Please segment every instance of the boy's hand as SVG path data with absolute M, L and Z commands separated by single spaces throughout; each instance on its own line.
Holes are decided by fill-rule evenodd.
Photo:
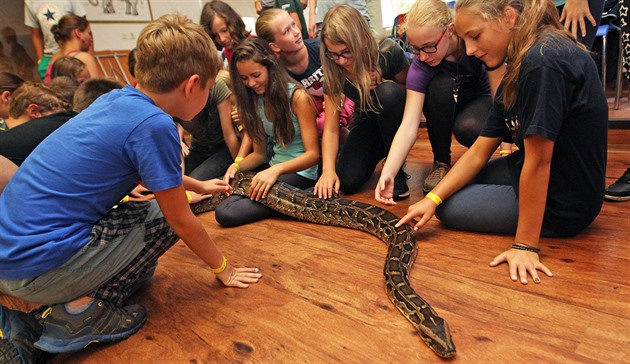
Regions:
M 193 204 L 202 201 L 206 199 L 212 198 L 214 196 L 211 194 L 199 194 L 193 191 L 187 191 L 191 198 L 190 202 L 188 203 Z
M 222 273 L 217 274 L 217 278 L 226 286 L 230 287 L 247 288 L 250 283 L 257 283 L 262 276 L 258 268 L 251 268 L 247 267 L 239 268 L 234 268 L 228 263 L 226 268 Z
M 542 271 L 549 277 L 553 276 L 552 272 L 543 264 L 540 262 L 538 254 L 534 252 L 525 251 L 513 249 L 509 249 L 498 255 L 494 259 L 490 264 L 491 267 L 495 267 L 504 262 L 508 262 L 510 277 L 514 281 L 520 280 L 521 284 L 528 284 L 528 274 L 531 276 L 535 283 L 540 283 L 540 279 L 538 275 L 538 270 Z
M 200 192 L 203 194 L 215 194 L 224 193 L 228 195 L 232 194 L 232 188 L 230 184 L 224 180 L 216 178 L 209 180 L 205 181 L 201 181 L 202 186 L 201 190 L 196 192 Z

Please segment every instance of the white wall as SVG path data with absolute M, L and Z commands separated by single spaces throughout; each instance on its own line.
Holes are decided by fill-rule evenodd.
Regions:
M 99 22 L 89 19 L 94 36 L 95 51 L 110 50 L 129 50 L 135 47 L 138 35 L 147 22 Z M 20 41 L 34 58 L 30 37 L 30 28 L 24 26 L 23 9 L 23 1 L 11 0 L 2 0 L 2 11 L 0 15 L 0 23 L 4 26 L 10 26 L 16 30 Z M 154 19 L 164 14 L 175 12 L 179 12 L 198 22 L 203 4 L 208 0 L 139 0 L 150 3 L 152 15 Z M 231 6 L 244 18 L 247 25 L 253 25 L 257 16 L 252 0 L 224 0 Z M 386 35 L 386 31 L 378 26 L 382 24 L 381 15 L 380 0 L 368 0 L 368 6 L 373 26 L 377 34 Z M 308 22 L 308 11 L 305 9 L 305 17 Z

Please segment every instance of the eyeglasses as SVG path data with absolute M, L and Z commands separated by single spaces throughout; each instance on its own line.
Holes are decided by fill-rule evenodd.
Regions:
M 437 47 L 439 43 L 445 34 L 447 30 L 446 28 L 441 34 L 434 44 L 421 47 L 417 47 L 410 44 L 407 45 L 407 50 L 411 53 L 415 55 L 419 55 L 422 51 L 426 54 L 430 54 L 438 52 L 437 51 Z
M 351 58 L 352 58 L 352 54 L 350 50 L 347 49 L 340 53 L 338 53 L 327 51 L 325 52 L 325 56 L 331 60 L 336 61 L 341 57 L 347 60 Z

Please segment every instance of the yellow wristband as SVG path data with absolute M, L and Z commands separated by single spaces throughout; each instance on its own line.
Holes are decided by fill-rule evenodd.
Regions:
M 239 162 L 245 159 L 244 158 L 244 157 L 236 157 L 234 160 L 234 162 Z
M 425 197 L 431 200 L 438 206 L 443 202 L 441 198 L 436 194 L 432 192 L 429 192 Z
M 215 274 L 219 274 L 223 272 L 226 268 L 227 264 L 227 260 L 224 255 L 222 258 L 222 262 L 220 267 L 215 269 L 216 268 L 212 268 L 213 273 Z
M 236 167 L 238 173 L 239 170 L 240 172 L 240 168 L 241 169 L 239 164 L 236 162 L 235 161 L 232 165 Z
M 123 197 L 120 201 L 121 204 L 124 203 L 128 202 L 130 198 L 129 195 L 127 195 Z
M 192 197 L 191 194 L 187 191 L 185 191 L 189 205 L 192 201 Z

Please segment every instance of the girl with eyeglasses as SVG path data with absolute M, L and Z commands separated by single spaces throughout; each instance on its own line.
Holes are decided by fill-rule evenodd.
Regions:
M 404 83 L 408 67 L 408 59 L 402 48 L 389 38 L 378 44 L 362 15 L 355 8 L 345 5 L 340 5 L 329 10 L 324 18 L 321 34 L 321 59 L 325 77 L 324 92 L 325 112 L 324 129 L 322 137 L 322 173 L 315 187 L 315 194 L 321 198 L 329 198 L 340 191 L 349 194 L 357 192 L 371 176 L 380 160 L 387 155 L 402 118 L 405 100 Z M 339 116 L 344 96 L 354 101 L 355 115 L 345 142 L 339 152 Z M 400 168 L 395 172 L 396 176 L 398 198 L 409 197 L 405 172 Z
M 433 153 L 433 161 L 432 170 L 424 180 L 423 191 L 428 192 L 444 177 L 451 167 L 451 144 L 453 135 L 462 146 L 470 147 L 477 137 L 492 105 L 492 90 L 496 90 L 502 69 L 501 65 L 491 73 L 498 74 L 494 83 L 489 82 L 486 66 L 483 61 L 466 54 L 465 45 L 456 32 L 454 26 L 454 12 L 441 0 L 417 0 L 406 16 L 406 21 L 402 26 L 406 33 L 408 41 L 408 50 L 415 55 L 407 77 L 406 103 L 403 118 L 375 190 L 375 197 L 377 201 L 390 205 L 395 204 L 394 176 L 403 164 L 417 137 L 420 120 L 423 112 L 426 119 L 428 134 Z
M 240 169 L 258 172 L 252 179 L 249 198 L 231 195 L 217 207 L 215 215 L 217 222 L 224 226 L 236 226 L 264 219 L 278 214 L 273 210 L 257 202 L 266 195 L 277 180 L 301 189 L 306 189 L 314 186 L 317 176 L 317 164 L 319 157 L 319 141 L 315 123 L 316 111 L 311 98 L 301 85 L 291 78 L 265 40 L 255 37 L 250 37 L 240 42 L 234 51 L 230 65 L 231 82 L 239 105 L 238 113 L 246 133 L 253 144 L 253 152 L 243 157 L 237 157 L 232 165 L 228 167 L 224 179 L 227 183 Z M 268 156 L 268 138 L 273 140 L 273 154 Z
M 529 275 L 536 283 L 540 282 L 538 270 L 551 277 L 551 271 L 540 261 L 541 237 L 568 237 L 576 235 L 588 226 L 600 212 L 604 197 L 607 145 L 608 104 L 598 76 L 597 68 L 589 52 L 560 24 L 558 12 L 551 0 L 457 0 L 455 27 L 465 42 L 467 53 L 485 61 L 490 68 L 507 62 L 506 71 L 492 109 L 477 140 L 458 161 L 450 172 L 425 198 L 412 206 L 398 224 L 410 223 L 417 231 L 435 214 L 444 225 L 457 229 L 490 233 L 514 234 L 502 252 L 489 263 L 491 267 L 507 262 L 511 280 L 527 284 Z M 508 157 L 489 160 L 495 149 L 506 137 L 512 139 L 520 149 Z M 556 238 L 552 245 L 567 249 Z

